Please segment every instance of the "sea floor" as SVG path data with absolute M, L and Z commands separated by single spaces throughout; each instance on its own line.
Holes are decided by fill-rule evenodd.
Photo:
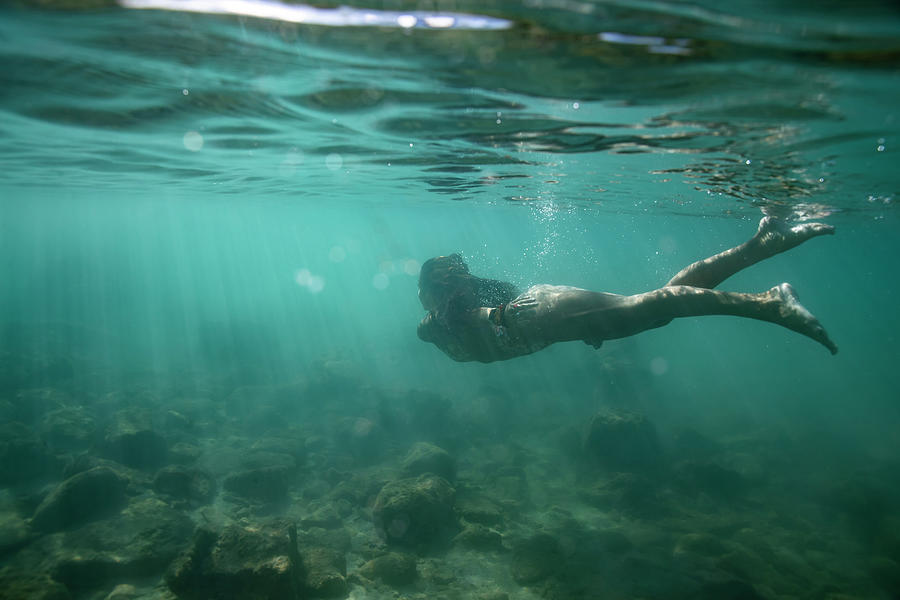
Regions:
M 714 432 L 657 424 L 653 415 L 611 406 L 592 414 L 542 410 L 534 398 L 525 406 L 494 387 L 463 397 L 444 397 L 425 390 L 375 386 L 349 361 L 322 359 L 304 380 L 244 384 L 231 378 L 185 373 L 165 378 L 135 373 L 128 384 L 104 385 L 100 370 L 90 381 L 72 378 L 65 359 L 4 356 L 0 466 L 0 599 L 326 598 L 629 599 L 892 599 L 900 596 L 900 465 L 865 452 L 825 451 L 834 441 L 757 426 Z M 36 370 L 55 377 L 32 387 Z

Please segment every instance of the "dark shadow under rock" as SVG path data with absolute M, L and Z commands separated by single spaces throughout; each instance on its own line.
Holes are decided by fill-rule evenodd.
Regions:
M 432 473 L 444 478 L 450 482 L 454 482 L 456 475 L 456 460 L 445 450 L 435 445 L 424 442 L 417 442 L 409 451 L 403 462 L 402 466 L 405 476 L 414 477 L 427 473 Z
M 31 524 L 33 529 L 44 532 L 56 531 L 106 515 L 120 508 L 124 504 L 127 482 L 125 478 L 109 467 L 96 467 L 71 477 L 60 484 L 42 501 L 35 511 Z
M 193 524 L 190 518 L 157 499 L 148 497 L 134 502 L 114 518 L 94 522 L 62 534 L 62 542 L 49 558 L 54 579 L 63 583 L 72 591 L 96 589 L 127 579 L 162 575 L 173 559 L 183 550 L 189 539 Z
M 189 600 L 294 600 L 300 597 L 302 571 L 296 545 L 296 534 L 292 527 L 247 527 L 231 524 L 219 534 L 207 529 L 200 529 L 195 534 L 190 549 L 174 562 L 166 578 L 167 585 L 179 598 Z
M 417 578 L 416 560 L 414 556 L 402 553 L 391 552 L 374 558 L 362 565 L 358 571 L 359 575 L 369 580 L 382 582 L 394 586 L 410 585 Z
M 373 513 L 374 524 L 381 536 L 389 543 L 411 546 L 425 545 L 437 542 L 446 534 L 452 532 L 457 525 L 453 509 L 455 491 L 445 479 L 431 474 L 389 482 L 383 487 L 376 498 Z

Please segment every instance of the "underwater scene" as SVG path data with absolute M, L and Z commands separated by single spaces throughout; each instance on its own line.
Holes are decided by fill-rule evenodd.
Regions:
M 11 0 L 0 10 L 0 600 L 432 600 L 900 600 L 900 228 L 900 7 L 890 1 L 424 0 L 324 0 L 313 5 L 262 0 Z

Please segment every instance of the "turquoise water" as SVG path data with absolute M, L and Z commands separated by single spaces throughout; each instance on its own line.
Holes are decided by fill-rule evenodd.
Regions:
M 136 585 L 135 597 L 173 597 L 161 577 L 190 542 L 191 525 L 170 557 L 95 576 L 58 566 L 84 550 L 78 529 L 126 517 L 74 518 L 60 532 L 38 532 L 28 520 L 58 482 L 101 461 L 129 481 L 128 506 L 152 499 L 200 524 L 268 526 L 277 517 L 301 523 L 317 509 L 340 506 L 339 523 L 353 542 L 342 547 L 346 581 L 333 597 L 536 598 L 900 598 L 900 482 L 897 274 L 900 14 L 890 3 L 741 3 L 470 2 L 370 5 L 368 26 L 348 26 L 364 13 L 325 6 L 311 17 L 332 25 L 296 23 L 297 12 L 266 13 L 273 18 L 106 6 L 7 5 L 0 13 L 0 410 L 3 419 L 0 577 L 9 583 L 50 576 L 73 597 L 105 598 L 118 584 Z M 686 264 L 747 240 L 762 214 L 835 225 L 836 236 L 817 239 L 728 279 L 722 289 L 757 292 L 788 280 L 841 348 L 834 358 L 812 341 L 767 323 L 723 317 L 686 319 L 600 348 L 570 342 L 501 364 L 456 363 L 416 337 L 418 268 L 430 256 L 461 252 L 474 273 L 526 286 L 546 282 L 628 294 L 659 287 Z M 373 527 L 373 495 L 397 475 L 413 442 L 443 446 L 458 463 L 455 529 L 467 527 L 464 498 L 489 498 L 503 518 L 487 523 L 512 553 L 452 543 L 402 549 L 417 561 L 415 582 L 394 585 L 366 577 L 362 565 L 393 545 Z M 665 470 L 643 474 L 653 509 L 596 497 L 621 468 L 585 466 L 580 433 L 597 411 L 646 415 L 659 437 Z M 276 508 L 242 497 L 223 482 L 238 470 L 225 449 L 254 452 L 271 439 L 289 439 L 304 449 L 286 475 L 287 494 Z M 108 449 L 123 411 L 183 416 L 150 419 L 169 456 L 156 464 L 130 464 Z M 207 502 L 183 506 L 149 483 L 174 464 L 211 472 L 219 491 Z M 534 579 L 516 575 L 528 538 L 547 532 L 562 548 L 544 560 L 561 566 Z M 333 496 L 346 480 L 374 492 L 347 508 Z M 699 458 L 685 453 L 685 430 L 719 448 Z M 715 485 L 685 476 L 697 463 L 725 469 Z M 56 437 L 59 410 L 78 415 L 63 445 Z M 100 566 L 120 549 L 111 541 L 91 554 Z M 628 547 L 588 543 L 611 533 L 625 537 Z M 513 493 L 499 482 L 511 470 L 526 483 Z M 62 558 L 41 561 L 50 544 Z

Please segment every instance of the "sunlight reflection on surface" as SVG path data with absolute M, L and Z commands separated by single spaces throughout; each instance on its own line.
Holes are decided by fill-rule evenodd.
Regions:
M 295 23 L 341 27 L 356 27 L 365 26 L 440 29 L 477 29 L 496 30 L 510 28 L 513 23 L 504 19 L 461 13 L 435 13 L 418 11 L 400 12 L 343 7 L 327 9 L 298 4 L 290 5 L 264 0 L 118 0 L 122 7 L 136 9 L 152 9 L 202 13 L 239 15 Z

